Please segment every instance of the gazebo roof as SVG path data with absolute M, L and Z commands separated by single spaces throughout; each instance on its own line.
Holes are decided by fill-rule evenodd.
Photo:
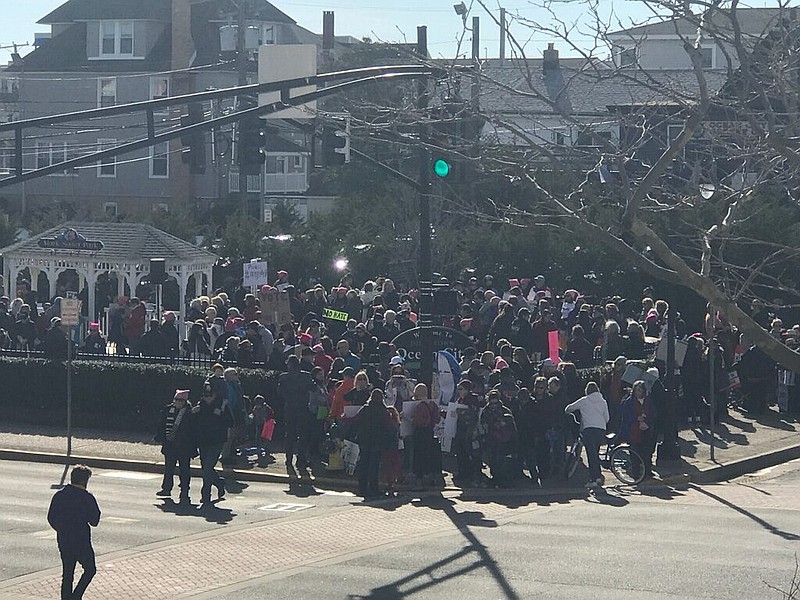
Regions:
M 212 253 L 147 224 L 135 223 L 99 222 L 69 222 L 1 249 L 0 255 L 18 258 L 31 258 L 56 254 L 89 257 L 98 262 L 146 264 L 151 258 L 164 258 L 168 265 L 214 264 L 218 257 Z M 40 247 L 39 239 L 54 238 L 62 234 L 67 229 L 73 229 L 89 241 L 99 241 L 103 243 L 103 248 L 99 250 L 51 249 Z

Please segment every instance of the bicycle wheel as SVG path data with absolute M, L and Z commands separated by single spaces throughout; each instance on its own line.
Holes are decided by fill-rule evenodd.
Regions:
M 644 462 L 639 454 L 626 445 L 622 445 L 614 448 L 611 452 L 609 458 L 610 468 L 615 477 L 624 484 L 631 485 L 637 485 L 644 479 L 645 473 L 645 467 Z
M 567 453 L 566 462 L 564 472 L 567 479 L 571 478 L 576 471 L 581 459 L 581 454 L 583 446 L 582 440 L 579 437 L 572 445 L 570 449 Z

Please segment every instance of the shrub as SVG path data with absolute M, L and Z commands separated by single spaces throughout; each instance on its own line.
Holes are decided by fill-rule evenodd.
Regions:
M 205 368 L 149 364 L 97 361 L 72 361 L 73 426 L 118 431 L 148 433 L 156 429 L 160 408 L 170 401 L 176 389 L 189 389 L 192 400 L 199 400 L 203 382 L 209 373 Z M 0 420 L 21 423 L 58 425 L 66 422 L 67 389 L 66 364 L 40 359 L 4 358 L 0 360 L 0 379 L 3 383 L 0 393 Z M 262 394 L 269 400 L 274 399 L 276 394 L 275 372 L 239 369 L 244 394 L 252 396 Z

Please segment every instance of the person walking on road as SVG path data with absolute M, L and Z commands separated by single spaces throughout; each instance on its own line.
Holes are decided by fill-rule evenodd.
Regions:
M 69 484 L 57 492 L 52 498 L 47 516 L 48 523 L 57 533 L 57 541 L 62 563 L 61 600 L 80 600 L 96 572 L 95 556 L 91 541 L 90 527 L 96 527 L 99 523 L 101 512 L 94 496 L 85 489 L 93 472 L 85 465 L 76 465 L 71 471 Z M 78 563 L 83 567 L 83 573 L 77 584 L 73 589 L 75 568 Z
M 222 449 L 228 438 L 228 429 L 232 422 L 229 411 L 225 407 L 223 399 L 214 393 L 211 383 L 207 380 L 204 386 L 202 399 L 200 403 L 192 409 L 192 413 L 196 416 L 197 440 L 200 456 L 203 481 L 201 492 L 201 502 L 205 505 L 210 504 L 212 486 L 217 488 L 218 494 L 218 500 L 224 498 L 225 492 L 224 481 L 216 472 L 215 467 L 220 457 Z
M 179 470 L 180 492 L 180 504 L 189 504 L 190 472 L 191 459 L 197 455 L 197 447 L 195 431 L 193 424 L 192 406 L 189 401 L 189 390 L 176 390 L 173 401 L 162 410 L 161 421 L 155 441 L 162 444 L 161 452 L 164 456 L 165 466 L 161 488 L 155 495 L 169 498 L 172 490 L 176 464 Z
M 589 470 L 589 481 L 585 486 L 590 489 L 603 485 L 604 481 L 602 476 L 599 455 L 599 450 L 604 440 L 609 419 L 609 412 L 607 402 L 600 392 L 597 383 L 589 381 L 585 389 L 585 396 L 566 406 L 565 412 L 569 414 L 579 411 L 581 416 L 581 433 L 586 451 Z

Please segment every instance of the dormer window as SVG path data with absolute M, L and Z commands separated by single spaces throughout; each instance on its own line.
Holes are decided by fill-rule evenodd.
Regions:
M 134 21 L 102 21 L 100 25 L 100 57 L 132 57 L 134 53 Z

